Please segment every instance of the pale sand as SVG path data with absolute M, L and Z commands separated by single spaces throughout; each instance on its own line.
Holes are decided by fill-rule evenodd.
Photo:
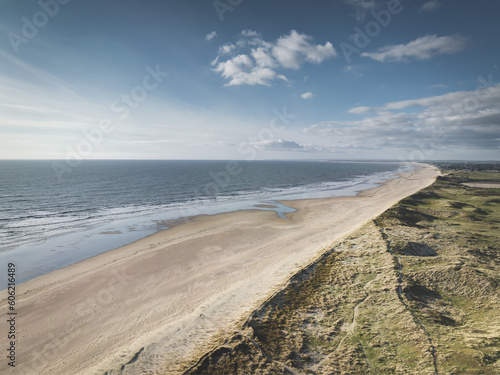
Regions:
M 15 369 L 8 368 L 4 353 L 1 360 L 0 373 L 15 374 L 101 374 L 130 361 L 141 348 L 146 347 L 133 364 L 125 367 L 124 374 L 151 373 L 177 374 L 187 359 L 204 352 L 215 335 L 230 331 L 295 272 L 314 259 L 341 237 L 378 215 L 403 198 L 431 184 L 439 173 L 435 167 L 423 165 L 421 169 L 354 197 L 291 201 L 284 203 L 298 209 L 288 220 L 278 218 L 274 211 L 251 210 L 208 216 L 200 216 L 131 244 L 35 279 L 18 286 L 17 327 L 21 338 L 16 342 L 17 364 Z M 2 294 L 0 329 L 5 345 L 7 332 L 5 290 Z
M 494 182 L 477 182 L 475 183 L 463 183 L 463 185 L 476 188 L 494 188 L 499 189 L 500 187 L 500 183 Z

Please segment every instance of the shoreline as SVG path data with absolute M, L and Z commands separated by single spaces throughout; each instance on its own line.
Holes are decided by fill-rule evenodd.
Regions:
M 431 183 L 437 174 L 435 167 L 423 165 L 409 174 L 416 179 L 411 181 L 403 177 L 390 180 L 355 197 L 341 197 L 285 201 L 279 202 L 297 209 L 287 220 L 279 219 L 274 211 L 250 210 L 200 216 L 117 249 L 109 251 L 18 285 L 18 306 L 23 315 L 23 334 L 17 345 L 29 362 L 19 364 L 27 374 L 36 362 L 39 373 L 90 374 L 120 367 L 141 351 L 138 363 L 160 369 L 170 357 L 169 373 L 178 373 L 179 366 L 195 351 L 205 347 L 212 338 L 230 329 L 292 274 L 310 262 L 335 241 L 352 231 L 406 196 Z M 54 347 L 60 347 L 57 356 L 52 355 Z M 338 213 L 332 218 L 332 209 Z
M 303 209 L 307 202 L 323 201 L 328 202 L 332 200 L 361 197 L 370 192 L 375 191 L 390 182 L 402 178 L 406 174 L 412 174 L 426 163 L 413 163 L 415 168 L 407 172 L 396 174 L 391 178 L 379 183 L 373 188 L 357 191 L 355 195 L 344 195 L 322 198 L 308 198 L 279 200 L 270 200 L 266 203 L 254 205 L 257 208 L 246 208 L 229 211 L 224 211 L 211 214 L 199 214 L 160 221 L 161 225 L 166 227 L 150 234 L 125 244 L 102 252 L 61 267 L 56 268 L 46 273 L 31 278 L 18 284 L 20 286 L 50 275 L 69 268 L 79 268 L 79 264 L 86 262 L 111 252 L 119 251 L 135 244 L 141 242 L 179 226 L 188 223 L 194 219 L 209 218 L 221 215 L 236 214 L 242 212 L 268 212 L 276 216 L 277 219 L 290 219 L 299 209 Z M 293 209 L 295 211 L 280 213 L 277 209 L 280 204 L 286 207 Z M 354 163 L 363 163 L 365 162 L 351 161 Z M 0 298 L 0 304 L 5 301 Z M 0 290 L 0 292 L 5 291 L 6 289 Z M 374 160 L 373 163 L 379 163 Z M 388 161 L 385 163 L 394 163 Z
M 246 321 L 225 337 L 214 341 L 212 348 L 191 361 L 183 375 L 246 373 L 270 374 L 301 373 L 330 374 L 377 373 L 433 374 L 442 373 L 498 373 L 498 320 L 500 302 L 498 291 L 498 229 L 500 201 L 497 192 L 481 188 L 461 188 L 461 179 L 481 182 L 479 173 L 459 171 L 442 176 L 438 181 L 403 200 L 338 241 L 313 262 L 306 265 L 249 315 Z M 123 373 L 136 373 L 137 368 L 131 363 Z M 487 183 L 498 184 L 500 176 L 496 173 Z
M 283 219 L 293 209 L 278 202 L 282 200 L 319 199 L 335 196 L 354 196 L 361 191 L 379 186 L 387 180 L 396 178 L 417 163 L 399 163 L 399 169 L 387 172 L 379 172 L 369 175 L 355 176 L 346 183 L 338 181 L 331 187 L 325 190 L 319 189 L 312 192 L 303 189 L 298 192 L 293 189 L 280 192 L 273 196 L 257 196 L 251 199 L 246 199 L 216 203 L 212 202 L 204 206 L 195 205 L 191 207 L 187 206 L 148 215 L 142 214 L 138 216 L 124 218 L 95 226 L 73 228 L 69 232 L 47 237 L 31 244 L 22 244 L 17 247 L 10 248 L 0 253 L 0 263 L 6 263 L 14 260 L 23 265 L 18 276 L 21 283 L 77 263 L 109 251 L 122 247 L 171 227 L 170 223 L 191 218 L 200 215 L 210 215 L 256 209 L 275 211 Z

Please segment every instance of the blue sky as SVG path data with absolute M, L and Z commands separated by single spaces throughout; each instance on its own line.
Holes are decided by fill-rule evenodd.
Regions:
M 327 1 L 258 0 L 174 1 L 105 0 L 97 1 L 65 0 L 22 1 L 1 0 L 0 30 L 0 158 L 5 159 L 311 159 L 386 159 L 409 160 L 455 159 L 500 160 L 500 27 L 498 21 L 500 5 L 497 1 L 432 0 L 428 1 L 331 0 Z

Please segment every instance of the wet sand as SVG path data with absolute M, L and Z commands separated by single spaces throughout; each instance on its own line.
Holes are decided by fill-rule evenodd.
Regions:
M 358 196 L 281 202 L 298 210 L 281 220 L 274 211 L 248 210 L 208 216 L 202 215 L 180 223 L 174 227 L 125 246 L 21 284 L 17 289 L 17 314 L 16 369 L 9 368 L 5 359 L 0 363 L 0 373 L 25 374 L 101 374 L 112 369 L 119 370 L 121 366 L 132 361 L 120 374 L 152 373 L 178 374 L 182 372 L 187 361 L 206 351 L 212 339 L 232 329 L 294 273 L 313 260 L 340 238 L 378 215 L 403 198 L 431 184 L 438 173 L 436 168 L 424 165 L 419 169 Z M 7 309 L 6 294 L 3 290 L 1 308 L 5 318 Z M 0 332 L 8 332 L 7 318 L 0 321 Z

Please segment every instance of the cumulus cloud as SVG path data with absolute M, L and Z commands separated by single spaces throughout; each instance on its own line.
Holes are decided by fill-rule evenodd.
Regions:
M 420 9 L 421 9 L 421 11 L 431 12 L 437 10 L 441 5 L 442 4 L 438 1 L 436 0 L 432 0 L 423 4 Z
M 313 97 L 313 93 L 311 92 L 308 92 L 301 94 L 301 98 L 304 99 L 312 99 Z
M 209 41 L 216 37 L 217 36 L 217 32 L 215 31 L 212 32 L 206 35 L 205 39 L 208 41 Z
M 294 30 L 291 30 L 290 34 L 279 38 L 272 49 L 272 54 L 277 61 L 285 68 L 299 69 L 303 62 L 306 61 L 318 64 L 331 57 L 336 56 L 336 52 L 333 46 L 330 42 L 326 42 L 325 45 L 313 45 L 309 43 L 313 38 L 304 34 L 300 34 Z
M 252 50 L 251 53 L 258 67 L 259 66 L 265 67 L 269 67 L 273 68 L 277 66 L 277 63 L 272 56 L 266 49 L 262 47 L 259 47 Z
M 436 35 L 429 35 L 419 38 L 406 44 L 393 45 L 383 47 L 376 52 L 365 52 L 360 55 L 381 62 L 406 62 L 412 59 L 422 60 L 429 59 L 437 55 L 457 53 L 465 49 L 468 39 L 457 35 L 439 37 Z
M 298 70 L 305 62 L 318 64 L 337 55 L 335 49 L 331 43 L 327 42 L 323 45 L 312 44 L 312 37 L 293 30 L 287 35 L 282 36 L 273 42 L 264 41 L 258 32 L 250 30 L 243 30 L 235 43 L 226 44 L 220 47 L 218 55 L 212 63 L 215 71 L 228 81 L 227 85 L 240 85 L 244 84 L 253 85 L 269 85 L 276 79 L 287 81 L 286 75 L 276 72 L 282 68 Z
M 247 55 L 238 55 L 224 62 L 218 63 L 218 64 L 214 71 L 220 74 L 224 78 L 228 79 L 229 81 L 228 85 L 239 85 L 243 84 L 252 85 L 270 85 L 271 82 L 277 79 L 287 80 L 285 76 L 276 73 L 276 72 L 269 68 L 259 66 L 255 66 L 254 61 Z
M 224 55 L 229 54 L 237 47 L 233 44 L 228 44 L 221 46 L 219 49 L 219 55 Z
M 366 149 L 393 149 L 406 151 L 420 148 L 425 145 L 434 149 L 448 150 L 465 149 L 500 150 L 500 143 L 497 138 L 500 131 L 500 109 L 497 104 L 500 100 L 500 84 L 483 85 L 475 91 L 465 91 L 453 92 L 442 95 L 388 103 L 380 107 L 354 107 L 348 112 L 359 115 L 363 117 L 355 121 L 328 121 L 306 127 L 303 132 L 313 135 L 320 136 L 329 140 L 332 147 L 339 147 L 355 149 L 362 146 Z

